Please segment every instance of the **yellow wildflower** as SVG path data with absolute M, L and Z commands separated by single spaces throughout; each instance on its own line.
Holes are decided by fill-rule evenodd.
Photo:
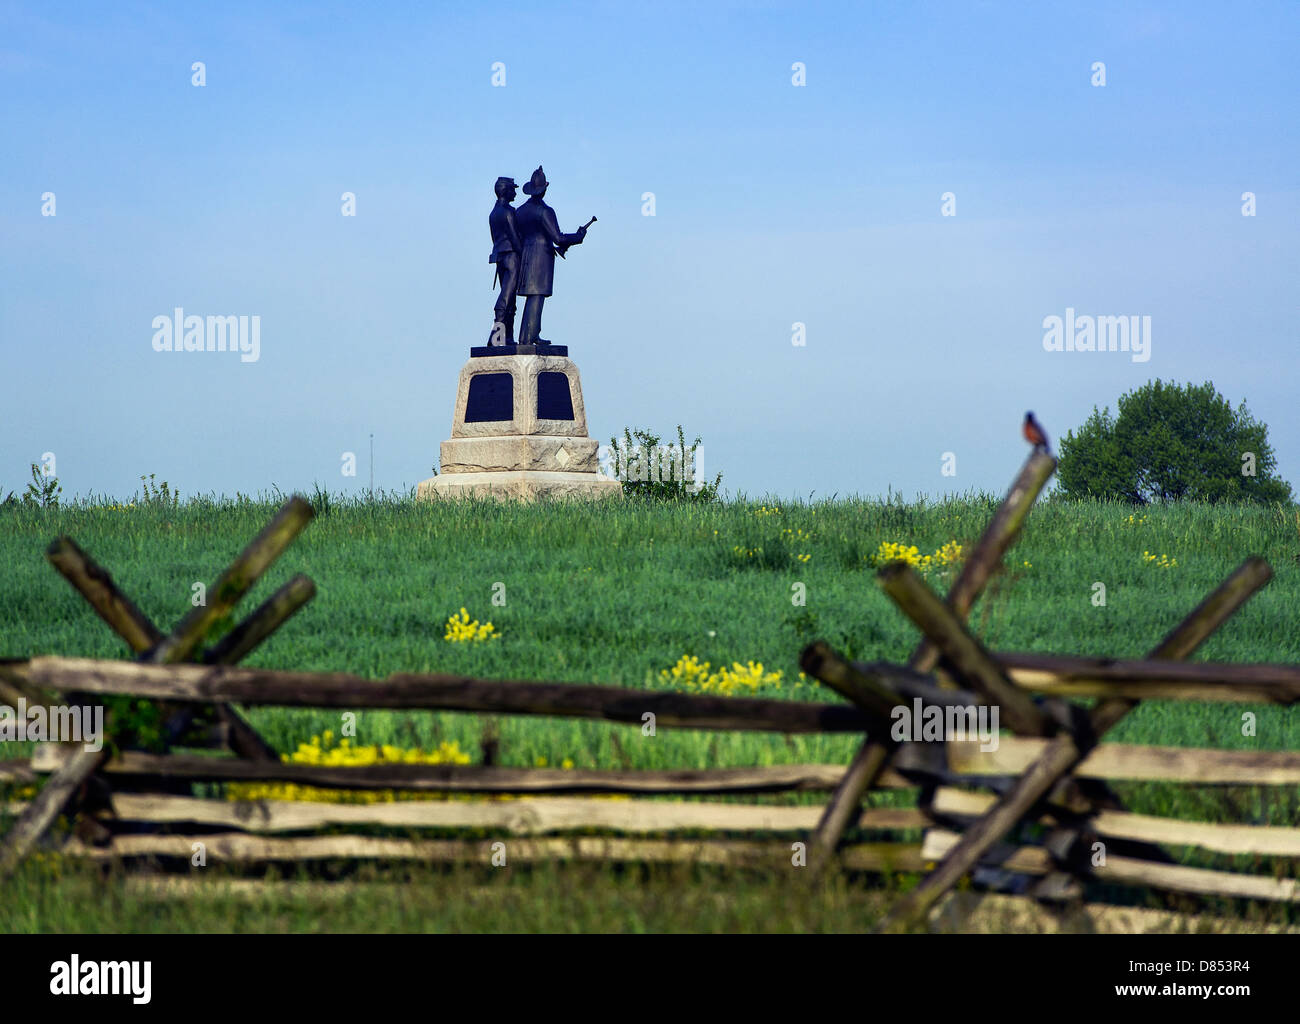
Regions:
M 443 742 L 434 751 L 404 750 L 391 745 L 353 746 L 346 737 L 336 746 L 332 744 L 332 732 L 327 731 L 320 736 L 313 736 L 309 742 L 300 743 L 294 753 L 281 755 L 282 762 L 332 767 L 386 764 L 470 764 L 470 755 L 461 750 L 457 742 Z M 231 783 L 226 788 L 226 797 L 231 800 L 292 800 L 337 803 L 374 803 L 398 800 L 429 800 L 446 799 L 446 794 L 418 791 L 374 790 L 340 790 L 285 783 Z
M 499 634 L 491 622 L 481 624 L 476 620 L 471 620 L 466 609 L 462 607 L 458 615 L 451 616 L 446 623 L 444 639 L 449 642 L 476 642 L 499 638 Z
M 691 692 L 713 692 L 725 695 L 733 695 L 738 689 L 752 692 L 762 685 L 780 686 L 782 675 L 780 671 L 767 671 L 762 664 L 750 661 L 743 665 L 734 661 L 729 668 L 725 666 L 713 671 L 710 662 L 700 662 L 694 655 L 684 655 L 671 669 L 661 670 L 660 675 L 661 680 Z

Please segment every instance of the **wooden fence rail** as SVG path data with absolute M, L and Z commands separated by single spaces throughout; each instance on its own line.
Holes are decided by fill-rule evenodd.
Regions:
M 769 731 L 792 734 L 826 732 L 862 733 L 868 723 L 867 716 L 851 705 L 659 692 L 608 686 L 476 679 L 467 676 L 399 674 L 380 681 L 341 673 L 313 673 L 203 665 L 149 665 L 132 662 L 46 657 L 7 666 L 6 672 L 29 685 L 61 692 L 100 696 L 123 695 L 196 702 L 351 709 L 358 708 L 459 711 L 601 719 L 641 727 L 652 713 L 657 727 Z

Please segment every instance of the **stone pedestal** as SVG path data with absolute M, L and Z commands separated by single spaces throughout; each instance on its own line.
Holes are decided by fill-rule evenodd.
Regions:
M 440 474 L 418 484 L 417 499 L 433 500 L 463 496 L 534 500 L 540 497 L 589 499 L 622 496 L 621 483 L 598 473 L 596 440 L 588 436 L 580 380 L 576 365 L 564 355 L 546 354 L 479 355 L 475 354 L 461 370 L 450 438 L 441 443 Z

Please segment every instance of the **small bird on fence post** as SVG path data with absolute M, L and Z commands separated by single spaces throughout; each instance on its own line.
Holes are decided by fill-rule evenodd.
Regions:
M 1035 449 L 1046 452 L 1050 451 L 1048 438 L 1042 427 L 1035 418 L 1033 413 L 1030 411 L 1025 414 L 1022 430 L 1024 438 L 1033 445 Z

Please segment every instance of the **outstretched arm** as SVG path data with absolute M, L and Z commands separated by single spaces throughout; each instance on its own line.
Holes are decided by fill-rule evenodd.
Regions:
M 548 209 L 544 218 L 545 227 L 550 241 L 556 246 L 562 249 L 566 249 L 570 246 L 580 244 L 585 237 L 586 229 L 581 227 L 576 233 L 564 233 L 560 232 L 557 219 L 553 211 Z

